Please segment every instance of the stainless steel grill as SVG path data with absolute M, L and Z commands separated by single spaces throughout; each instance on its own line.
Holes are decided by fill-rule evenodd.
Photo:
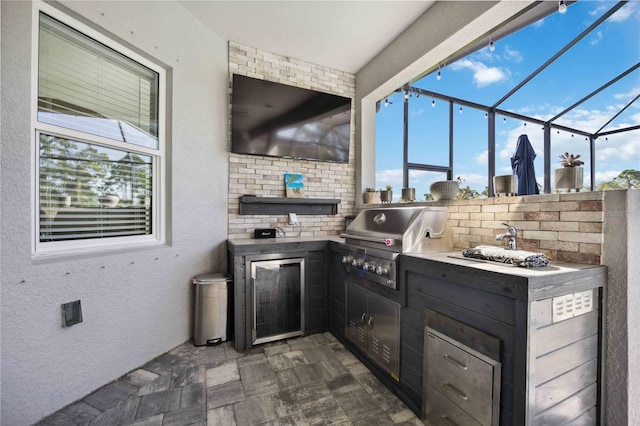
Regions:
M 398 207 L 396 208 L 373 209 L 364 210 L 355 218 L 342 235 L 348 244 L 378 248 L 394 251 L 400 253 L 433 251 L 431 240 L 442 239 L 445 235 L 445 227 L 447 211 L 445 207 Z
M 391 208 L 362 210 L 348 226 L 346 230 L 341 236 L 345 238 L 346 243 L 342 258 L 345 271 L 345 316 L 346 321 L 345 336 L 377 364 L 396 380 L 400 379 L 400 310 L 397 271 L 397 256 L 402 253 L 436 251 L 446 250 L 449 239 L 445 238 L 445 233 L 447 210 L 441 207 L 395 207 Z
M 347 245 L 342 260 L 347 268 L 347 272 L 358 272 L 358 275 L 391 288 L 397 288 L 396 262 L 397 256 L 402 253 L 414 253 L 444 251 L 450 248 L 450 239 L 445 238 L 445 232 L 447 212 L 445 207 L 395 207 L 391 208 L 369 209 L 360 212 L 341 235 L 345 240 Z

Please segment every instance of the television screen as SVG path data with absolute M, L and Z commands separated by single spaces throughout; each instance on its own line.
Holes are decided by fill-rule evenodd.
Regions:
M 233 74 L 232 99 L 232 138 L 231 151 L 235 153 L 347 163 L 349 158 L 351 103 L 350 98 Z

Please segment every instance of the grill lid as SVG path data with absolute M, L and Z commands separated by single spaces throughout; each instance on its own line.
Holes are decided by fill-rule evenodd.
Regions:
M 387 249 L 402 253 L 432 251 L 433 245 L 429 240 L 439 240 L 444 238 L 445 234 L 447 211 L 445 207 L 393 207 L 389 208 L 368 209 L 361 211 L 341 235 L 350 244 Z

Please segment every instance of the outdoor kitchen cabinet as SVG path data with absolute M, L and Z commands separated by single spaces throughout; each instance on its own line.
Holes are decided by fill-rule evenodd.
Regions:
M 346 310 L 345 303 L 345 277 L 344 268 L 341 261 L 343 255 L 341 246 L 337 243 L 330 243 L 330 247 L 329 256 L 330 256 L 328 289 L 329 291 L 328 316 L 329 330 L 333 335 L 339 339 L 344 339 L 345 327 L 345 314 Z
M 356 284 L 346 281 L 346 337 L 357 346 L 379 366 L 391 374 L 394 379 L 399 380 L 400 308 L 399 304 L 370 291 Z
M 430 327 L 447 336 L 466 339 L 466 345 L 480 352 L 488 352 L 489 348 L 459 332 L 461 324 L 493 337 L 499 343 L 496 358 L 500 362 L 499 409 L 499 425 L 573 424 L 599 424 L 601 416 L 599 401 L 601 396 L 603 295 L 606 283 L 606 267 L 555 262 L 548 268 L 530 269 L 451 258 L 445 253 L 425 255 L 402 255 L 399 260 L 401 304 L 401 379 L 398 387 L 410 407 L 422 407 L 422 416 L 428 403 L 424 394 L 425 355 L 424 351 L 425 329 Z
M 227 240 L 228 256 L 228 270 L 233 272 L 234 279 L 233 304 L 234 311 L 233 318 L 233 341 L 236 351 L 252 348 L 252 330 L 253 312 L 251 288 L 251 263 L 267 260 L 288 259 L 299 258 L 304 259 L 304 281 L 305 285 L 304 294 L 304 334 L 308 335 L 328 331 L 328 290 L 327 286 L 328 276 L 328 240 L 283 239 L 260 240 L 245 239 Z

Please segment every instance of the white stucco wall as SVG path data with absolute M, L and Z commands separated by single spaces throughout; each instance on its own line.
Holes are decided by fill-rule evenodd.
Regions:
M 33 260 L 31 252 L 32 166 L 33 132 L 30 126 L 32 2 L 3 0 L 1 12 L 2 73 L 1 124 L 1 303 L 1 424 L 14 426 L 30 424 L 191 338 L 191 277 L 196 273 L 225 270 L 226 257 L 228 156 L 227 147 L 227 43 L 206 28 L 183 8 L 174 2 L 66 2 L 66 6 L 170 67 L 173 73 L 173 92 L 170 167 L 171 172 L 170 239 L 167 245 L 152 249 L 42 261 Z M 81 298 L 84 322 L 69 328 L 61 328 L 60 304 Z

